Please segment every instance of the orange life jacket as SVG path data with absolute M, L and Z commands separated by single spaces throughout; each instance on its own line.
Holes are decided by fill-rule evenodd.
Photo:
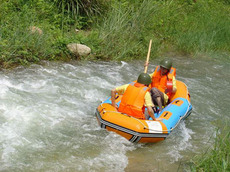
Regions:
M 144 99 L 145 95 L 149 89 L 149 88 L 142 84 L 132 82 L 127 88 L 125 92 L 122 97 L 121 102 L 119 106 L 118 111 L 122 112 L 134 117 L 141 119 L 145 119 L 145 117 L 144 113 L 145 107 L 144 105 L 145 101 Z
M 160 66 L 157 66 L 152 77 L 152 80 L 151 87 L 155 87 L 159 89 L 161 92 L 165 93 L 165 91 L 167 88 L 167 82 L 172 82 L 173 80 L 173 75 L 175 78 L 176 74 L 176 69 L 172 67 L 171 68 L 167 75 L 161 76 Z M 168 97 L 170 94 L 171 93 L 167 93 Z

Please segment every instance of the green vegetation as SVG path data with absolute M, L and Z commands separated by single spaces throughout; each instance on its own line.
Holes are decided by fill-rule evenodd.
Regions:
M 149 40 L 153 40 L 151 56 L 158 57 L 168 52 L 172 52 L 189 54 L 217 52 L 229 53 L 230 49 L 230 32 L 229 28 L 230 22 L 230 3 L 226 0 L 197 0 L 196 3 L 192 0 L 142 0 L 138 1 L 128 0 L 89 0 L 85 1 L 81 0 L 0 0 L 0 65 L 5 68 L 20 64 L 26 65 L 32 63 L 36 63 L 42 60 L 66 60 L 76 58 L 68 50 L 66 46 L 69 43 L 81 43 L 89 46 L 92 50 L 91 58 L 107 60 L 114 59 L 133 59 L 146 57 Z M 34 26 L 41 28 L 41 33 L 39 30 L 31 31 Z M 81 30 L 76 34 L 75 29 Z
M 131 0 L 89 0 L 85 1 L 81 0 L 0 0 L 0 66 L 6 68 L 40 62 L 42 60 L 65 60 L 76 58 L 67 50 L 67 44 L 75 42 L 85 44 L 92 49 L 92 54 L 89 58 L 108 60 L 112 59 L 117 60 L 144 58 L 146 57 L 149 40 L 153 40 L 151 56 L 156 57 L 168 52 L 172 52 L 190 54 L 219 52 L 230 53 L 230 0 L 195 0 L 174 0 L 141 0 L 137 1 Z M 192 171 L 230 171 L 230 135 L 229 130 L 217 135 L 214 148 L 193 161 Z M 81 30 L 76 34 L 75 29 Z M 37 27 L 41 29 L 31 29 Z
M 92 42 L 97 45 L 98 39 L 93 30 L 90 34 L 83 32 L 76 34 L 74 31 L 75 28 L 82 29 L 89 29 L 92 19 L 98 15 L 102 15 L 104 12 L 96 7 L 100 5 L 104 10 L 106 5 L 100 4 L 96 1 L 93 2 L 96 4 L 88 4 L 88 6 L 82 6 L 81 1 L 65 0 L 0 0 L 0 65 L 5 68 L 20 64 L 25 65 L 38 62 L 42 60 L 57 60 L 61 59 L 64 60 L 69 59 L 72 57 L 66 46 L 67 44 L 72 42 L 89 44 L 87 45 L 93 48 Z M 34 26 L 42 30 L 34 29 L 31 31 Z
M 202 154 L 204 155 L 199 155 L 194 158 L 193 159 L 191 167 L 191 171 L 204 171 L 211 172 L 209 171 L 217 172 L 222 171 L 220 172 L 230 171 L 230 130 L 229 124 L 225 129 L 217 131 L 217 137 L 216 135 L 214 146 L 210 149 L 212 150 L 207 150 L 207 151 Z

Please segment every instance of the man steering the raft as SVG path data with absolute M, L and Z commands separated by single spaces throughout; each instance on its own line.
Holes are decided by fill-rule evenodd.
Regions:
M 150 76 L 152 78 L 151 87 L 150 93 L 151 93 L 152 100 L 154 104 L 159 106 L 159 114 L 162 110 L 162 106 L 166 106 L 168 103 L 169 98 L 171 95 L 171 94 L 176 92 L 177 91 L 176 82 L 176 78 L 175 80 L 176 74 L 176 69 L 172 67 L 172 61 L 169 59 L 165 59 L 161 61 L 159 66 L 157 66 L 155 70 Z M 146 63 L 145 66 L 148 66 L 148 63 Z M 154 111 L 156 110 L 155 108 Z
M 150 90 L 149 85 L 152 81 L 151 82 L 151 78 L 148 74 L 144 73 L 141 73 L 138 78 L 136 83 L 134 82 L 112 89 L 111 94 L 111 98 L 112 106 L 118 108 L 118 111 L 134 117 L 140 119 L 149 119 L 149 116 L 154 120 L 158 121 L 162 119 L 158 118 L 155 118 L 153 109 L 154 105 L 152 102 L 151 97 L 149 90 Z M 119 96 L 120 95 L 123 95 L 120 103 L 119 108 L 117 106 L 115 102 L 115 98 L 117 92 Z M 148 115 L 144 113 L 145 111 L 145 107 L 147 107 Z

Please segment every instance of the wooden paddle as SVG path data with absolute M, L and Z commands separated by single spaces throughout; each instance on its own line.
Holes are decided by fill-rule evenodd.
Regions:
M 149 59 L 151 50 L 152 40 L 151 41 L 150 39 L 148 52 L 146 62 L 145 64 L 148 64 L 149 63 Z M 148 65 L 146 65 L 144 69 L 144 73 L 147 73 Z

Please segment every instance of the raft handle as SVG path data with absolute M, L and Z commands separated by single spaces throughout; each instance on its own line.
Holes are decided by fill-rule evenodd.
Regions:
M 101 108 L 103 109 L 99 112 L 100 114 L 103 110 L 103 115 L 105 113 L 104 110 L 106 108 Z
M 115 100 L 119 98 L 119 95 L 115 97 Z
M 168 113 L 167 111 L 164 116 L 165 118 L 168 114 Z

